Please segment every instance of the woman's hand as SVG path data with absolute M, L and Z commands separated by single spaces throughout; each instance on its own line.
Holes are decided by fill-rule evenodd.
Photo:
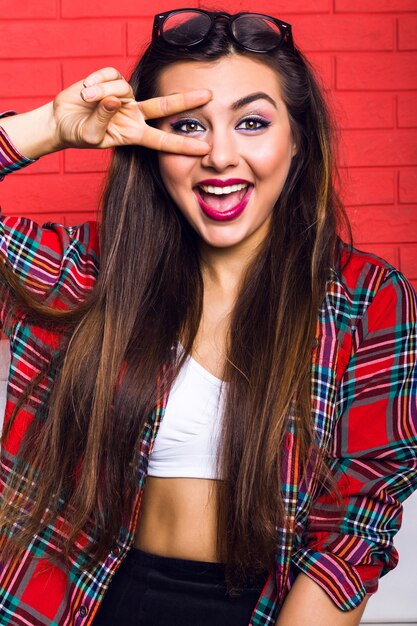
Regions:
M 71 86 L 58 94 L 53 103 L 53 114 L 57 135 L 57 143 L 58 147 L 95 148 L 106 148 L 125 145 L 140 145 L 167 152 L 198 155 L 207 153 L 209 146 L 204 141 L 164 132 L 148 125 L 145 120 L 158 118 L 203 105 L 211 99 L 210 90 L 197 90 L 165 97 L 159 97 L 140 102 L 136 102 L 130 85 L 115 68 L 102 68 L 88 76 L 85 80 Z
M 0 124 L 7 132 L 15 146 L 24 156 L 34 159 L 65 148 L 107 148 L 126 145 L 139 145 L 161 151 L 189 155 L 205 155 L 211 147 L 205 141 L 162 131 L 147 124 L 147 120 L 160 118 L 203 105 L 211 99 L 211 91 L 204 89 L 196 90 L 164 97 L 159 97 L 140 102 L 135 101 L 133 91 L 129 84 L 116 69 L 110 67 L 101 69 L 91 74 L 83 81 L 77 82 L 58 94 L 53 101 L 30 112 L 1 119 Z

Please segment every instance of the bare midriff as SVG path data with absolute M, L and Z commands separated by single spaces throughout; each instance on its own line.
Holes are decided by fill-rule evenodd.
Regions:
M 191 560 L 211 562 L 219 562 L 216 546 L 216 528 L 217 520 L 216 487 L 218 481 L 198 478 L 164 478 L 148 476 L 141 504 L 139 517 L 135 534 L 135 547 L 147 552 L 161 556 Z
M 217 488 L 220 481 L 206 478 L 162 477 L 148 476 L 142 499 L 135 535 L 135 547 L 156 555 L 182 559 L 211 562 L 221 562 L 216 549 L 217 517 Z M 192 356 L 209 372 L 220 379 L 223 373 L 228 313 L 232 306 L 223 292 L 217 297 L 210 296 L 210 290 L 205 288 L 204 322 L 200 327 L 194 342 Z

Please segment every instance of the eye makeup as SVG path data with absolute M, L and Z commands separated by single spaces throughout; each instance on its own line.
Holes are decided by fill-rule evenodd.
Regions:
M 235 128 L 238 130 L 242 130 L 252 133 L 264 129 L 271 125 L 272 121 L 262 116 L 252 114 L 247 114 L 236 123 Z M 190 130 L 187 134 L 194 132 L 203 132 L 206 130 L 203 125 L 198 119 L 190 117 L 170 121 L 169 125 L 173 132 L 188 132 L 180 129 L 188 124 L 190 126 L 194 126 L 194 130 Z M 245 123 L 256 123 L 256 128 L 238 128 Z M 197 130 L 196 126 L 200 126 L 201 130 Z

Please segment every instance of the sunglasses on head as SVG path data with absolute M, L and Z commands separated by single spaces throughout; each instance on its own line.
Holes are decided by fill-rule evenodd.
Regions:
M 257 13 L 243 12 L 232 15 L 224 12 L 213 12 L 200 9 L 188 9 L 184 8 L 157 14 L 154 19 L 152 42 L 161 39 L 169 45 L 188 49 L 203 43 L 208 40 L 216 19 L 226 19 L 229 35 L 236 44 L 242 48 L 251 52 L 266 53 L 285 46 L 294 51 L 294 47 L 290 24 L 269 16 Z

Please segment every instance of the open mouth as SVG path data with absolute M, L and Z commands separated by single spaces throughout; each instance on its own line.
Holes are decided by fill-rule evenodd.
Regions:
M 193 189 L 201 208 L 206 215 L 213 219 L 220 220 L 226 220 L 233 219 L 242 213 L 249 199 L 254 186 L 249 183 L 238 183 L 222 187 L 207 185 L 199 185 Z

